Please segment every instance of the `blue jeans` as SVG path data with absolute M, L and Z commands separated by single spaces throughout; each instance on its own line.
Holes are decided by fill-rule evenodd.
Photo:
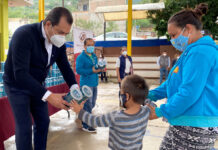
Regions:
M 93 109 L 96 103 L 97 95 L 97 87 L 90 87 L 92 91 L 93 95 L 92 97 L 88 99 L 84 105 L 84 108 L 83 109 L 88 112 L 91 113 L 92 113 L 92 109 Z M 86 124 L 87 123 L 82 122 L 83 128 L 87 128 L 86 129 L 90 127 Z
M 163 79 L 163 75 L 165 75 L 165 79 L 167 79 L 168 75 L 168 69 L 164 67 L 160 68 L 160 84 L 161 84 Z

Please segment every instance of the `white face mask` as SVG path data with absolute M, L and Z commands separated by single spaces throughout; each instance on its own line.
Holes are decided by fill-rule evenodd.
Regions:
M 54 35 L 50 37 L 50 40 L 52 44 L 59 48 L 64 45 L 65 41 L 66 43 L 65 36 L 59 35 L 54 34 L 53 29 L 52 30 L 52 31 Z
M 65 41 L 65 36 L 59 35 L 53 35 L 50 39 L 52 44 L 59 48 L 64 45 L 64 44 L 66 40 Z
M 127 51 L 123 51 L 122 53 L 123 55 L 127 55 Z

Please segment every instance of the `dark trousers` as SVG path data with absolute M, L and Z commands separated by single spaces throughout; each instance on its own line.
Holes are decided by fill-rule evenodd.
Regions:
M 34 121 L 33 129 L 34 131 L 34 150 L 46 150 L 47 135 L 50 119 L 49 119 L 47 102 L 44 102 L 40 99 L 38 99 L 29 95 L 27 91 L 11 87 L 4 84 L 7 95 L 14 114 L 16 128 L 15 129 L 15 138 L 17 150 L 32 150 L 32 117 Z
M 105 82 L 107 82 L 107 79 L 106 72 L 101 72 L 101 80 L 102 82 L 105 77 Z

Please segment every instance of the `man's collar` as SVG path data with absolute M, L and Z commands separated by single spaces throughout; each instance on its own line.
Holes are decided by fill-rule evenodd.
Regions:
M 46 35 L 45 32 L 44 26 L 43 22 L 41 22 L 42 26 L 41 25 L 42 29 L 41 27 L 43 38 L 47 40 L 48 40 Z

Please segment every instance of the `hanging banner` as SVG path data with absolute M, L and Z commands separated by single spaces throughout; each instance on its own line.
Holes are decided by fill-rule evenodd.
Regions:
M 74 54 L 81 53 L 84 49 L 84 40 L 87 38 L 93 38 L 93 32 L 90 31 L 77 28 L 75 28 L 73 29 L 74 41 Z
M 74 70 L 76 77 L 77 83 L 79 84 L 80 77 L 79 76 L 76 72 L 76 60 L 78 56 L 84 49 L 84 42 L 86 38 L 93 38 L 93 32 L 89 31 L 90 30 L 85 30 L 78 28 L 74 27 L 73 29 L 74 45 Z

